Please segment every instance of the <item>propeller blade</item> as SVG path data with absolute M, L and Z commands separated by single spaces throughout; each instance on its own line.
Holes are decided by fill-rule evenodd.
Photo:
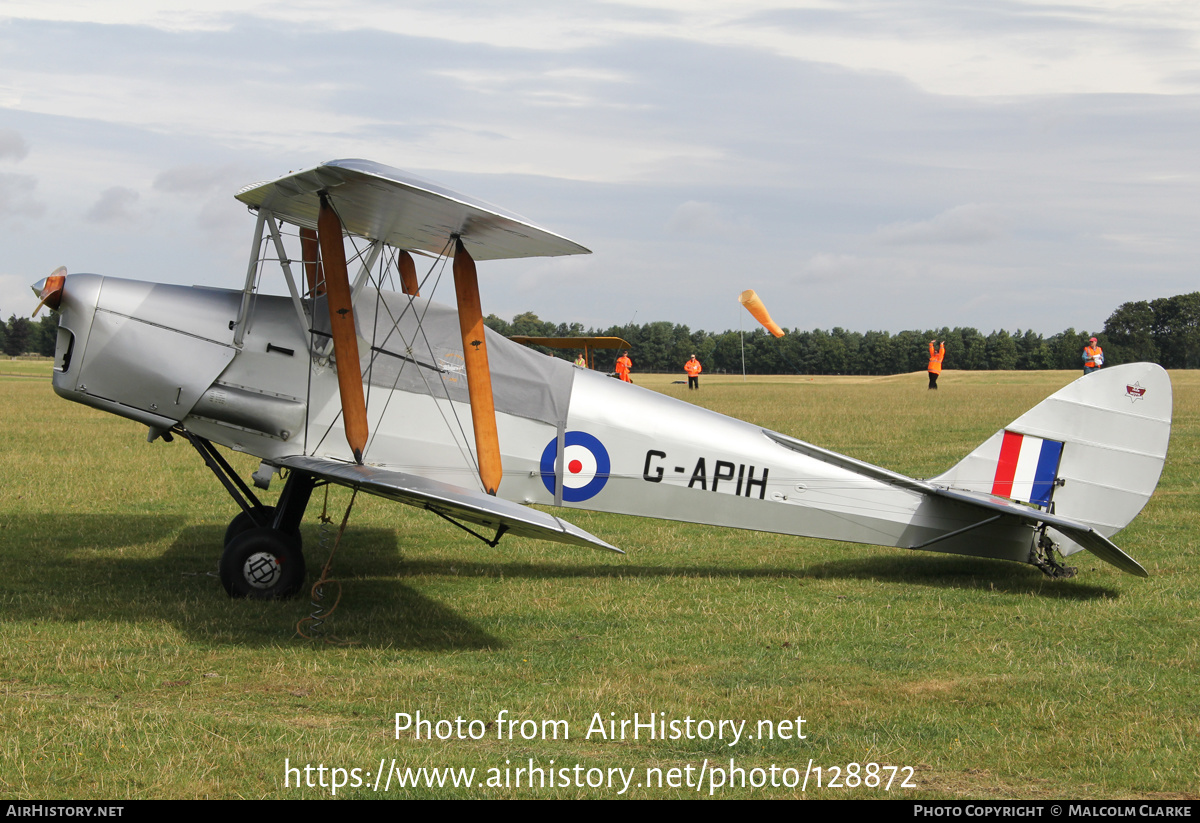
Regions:
M 475 263 L 460 239 L 456 238 L 456 245 L 453 268 L 469 395 L 480 475 L 485 491 L 490 495 L 495 495 L 502 477 L 502 468 L 489 365 Z
M 327 195 L 321 193 L 318 220 L 318 237 L 328 305 L 346 438 L 357 463 L 361 464 L 368 437 L 368 428 L 358 347 L 341 222 L 328 201 Z
M 35 318 L 44 305 L 52 311 L 57 310 L 60 304 L 65 282 L 67 271 L 65 267 L 60 266 L 49 276 L 33 287 L 41 300 L 31 315 Z

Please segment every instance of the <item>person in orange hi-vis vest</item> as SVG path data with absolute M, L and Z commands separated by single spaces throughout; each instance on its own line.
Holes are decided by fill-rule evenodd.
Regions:
M 1091 337 L 1088 345 L 1083 352 L 1083 370 L 1085 375 L 1098 371 L 1102 366 L 1104 361 L 1102 348 L 1098 345 L 1098 341 L 1096 337 Z
M 937 379 L 941 372 L 943 359 L 945 355 L 945 342 L 942 341 L 939 349 L 935 350 L 935 340 L 929 341 L 929 355 L 928 370 L 929 382 L 928 389 L 933 390 L 937 390 Z
M 688 386 L 689 390 L 694 389 L 698 389 L 698 375 L 702 372 L 702 367 L 695 354 L 691 354 L 691 358 L 685 365 L 685 370 L 688 375 Z
M 630 371 L 632 367 L 632 362 L 628 356 L 628 351 L 625 351 L 616 363 L 616 371 L 620 379 L 624 382 L 632 383 L 630 376 Z

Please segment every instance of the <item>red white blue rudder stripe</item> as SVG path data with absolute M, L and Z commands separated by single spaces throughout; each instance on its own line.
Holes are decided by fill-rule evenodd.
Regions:
M 1049 505 L 1062 453 L 1063 443 L 1005 430 L 992 486 L 992 494 L 1045 507 Z

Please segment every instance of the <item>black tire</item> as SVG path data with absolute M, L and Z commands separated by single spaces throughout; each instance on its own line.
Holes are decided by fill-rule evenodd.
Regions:
M 246 511 L 240 511 L 231 521 L 225 533 L 223 545 L 228 546 L 233 539 L 243 533 L 260 526 Z M 276 513 L 276 506 L 263 506 L 262 511 L 268 524 L 273 523 Z
M 281 532 L 269 527 L 253 527 L 236 536 L 225 548 L 219 564 L 220 579 L 230 597 L 262 600 L 283 599 L 295 595 L 304 586 L 306 569 L 299 535 Z

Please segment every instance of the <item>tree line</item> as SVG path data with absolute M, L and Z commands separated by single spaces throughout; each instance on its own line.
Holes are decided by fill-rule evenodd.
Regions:
M 742 373 L 757 374 L 829 374 L 884 375 L 925 370 L 928 363 L 928 341 L 946 341 L 945 369 L 1002 370 L 1082 369 L 1082 352 L 1093 333 L 1069 328 L 1049 338 L 1030 330 L 980 332 L 968 327 L 900 331 L 894 334 L 884 331 L 856 332 L 841 328 L 805 330 L 785 329 L 785 337 L 776 339 L 760 327 L 749 331 L 691 331 L 688 326 L 662 321 L 597 329 L 540 320 L 536 314 L 526 311 L 509 322 L 490 314 L 484 323 L 504 336 L 616 336 L 628 341 L 636 372 L 682 372 L 683 364 L 695 353 L 708 373 Z M 1105 352 L 1106 364 L 1146 361 L 1174 369 L 1200 367 L 1200 291 L 1168 298 L 1125 303 L 1113 312 L 1100 332 L 1094 333 Z M 620 352 L 615 350 L 595 351 L 595 368 L 611 371 Z M 571 361 L 576 352 L 538 347 L 542 352 Z
M 1092 334 L 1070 328 L 1048 338 L 1029 330 L 981 332 L 969 327 L 901 331 L 894 334 L 884 331 L 855 332 L 841 328 L 805 330 L 786 329 L 785 337 L 776 339 L 764 330 L 710 332 L 664 321 L 599 329 L 540 320 L 534 312 L 524 312 L 509 322 L 490 314 L 484 323 L 504 336 L 611 336 L 628 340 L 636 372 L 682 372 L 683 364 L 695 353 L 708 373 L 741 373 L 744 363 L 749 374 L 832 374 L 885 375 L 925 370 L 930 340 L 946 341 L 945 369 L 972 370 L 1082 369 L 1082 351 Z M 1097 334 L 1108 365 L 1145 360 L 1172 369 L 1200 368 L 1200 291 L 1168 298 L 1124 303 L 1112 313 Z M 54 356 L 57 321 L 49 312 L 36 320 L 12 315 L 7 322 L 0 322 L 0 347 L 9 357 L 27 354 Z M 595 368 L 611 371 L 620 352 L 616 350 L 595 351 Z M 572 361 L 577 352 L 539 348 L 547 354 Z
M 0 321 L 0 348 L 9 358 L 29 354 L 51 357 L 54 355 L 57 336 L 57 319 L 51 312 L 45 312 L 39 319 L 32 319 L 11 315 L 7 322 Z

